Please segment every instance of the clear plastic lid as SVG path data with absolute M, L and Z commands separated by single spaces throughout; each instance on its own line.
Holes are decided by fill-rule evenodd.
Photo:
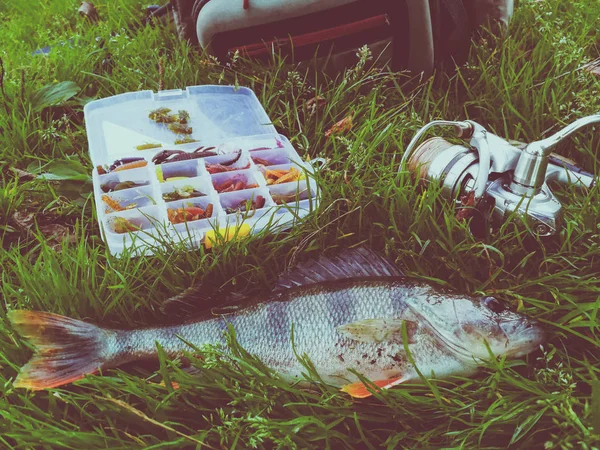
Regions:
M 91 159 L 94 166 L 105 164 L 118 158 L 140 155 L 139 146 L 156 146 L 157 150 L 180 148 L 178 142 L 192 141 L 195 146 L 224 141 L 231 138 L 270 134 L 276 134 L 276 130 L 253 91 L 243 87 L 206 85 L 189 87 L 184 90 L 176 89 L 155 93 L 151 90 L 126 93 L 90 102 L 85 106 L 84 111 Z M 185 134 L 165 123 L 158 123 L 148 116 L 159 108 L 166 108 L 170 110 L 169 114 L 177 114 L 182 110 L 189 115 Z

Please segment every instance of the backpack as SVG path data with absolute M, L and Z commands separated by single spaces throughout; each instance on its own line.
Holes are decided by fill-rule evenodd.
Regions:
M 179 36 L 199 46 L 222 62 L 236 54 L 267 60 L 274 51 L 287 56 L 297 62 L 316 58 L 326 62 L 328 67 L 340 68 L 352 63 L 356 57 L 357 49 L 365 45 L 393 70 L 407 69 L 414 72 L 430 74 L 433 70 L 462 64 L 467 58 L 473 33 L 486 24 L 493 24 L 497 32 L 506 28 L 513 11 L 513 0 L 171 0 L 171 7 Z

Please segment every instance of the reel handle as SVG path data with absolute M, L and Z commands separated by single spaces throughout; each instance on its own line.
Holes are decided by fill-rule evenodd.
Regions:
M 590 188 L 594 186 L 598 183 L 598 179 L 592 174 L 582 169 L 571 161 L 558 155 L 552 154 L 549 157 L 549 164 L 546 173 L 545 182 L 554 181 L 564 185 L 573 185 L 577 187 L 581 187 Z

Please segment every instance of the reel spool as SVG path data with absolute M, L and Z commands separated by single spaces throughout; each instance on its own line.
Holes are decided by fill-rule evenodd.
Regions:
M 424 142 L 412 152 L 407 161 L 407 167 L 410 172 L 425 182 L 437 180 L 441 183 L 443 194 L 451 198 L 458 198 L 461 194 L 474 189 L 476 179 L 479 172 L 479 157 L 477 152 L 465 146 L 451 143 L 440 137 L 432 137 Z

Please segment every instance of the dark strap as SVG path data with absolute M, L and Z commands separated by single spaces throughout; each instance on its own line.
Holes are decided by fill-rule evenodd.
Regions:
M 194 24 L 196 23 L 201 9 L 211 0 L 195 0 L 195 3 L 192 10 L 192 17 Z
M 432 12 L 432 22 L 434 34 L 436 66 L 440 67 L 446 64 L 453 64 L 465 60 L 468 55 L 472 31 L 472 27 L 467 10 L 462 0 L 430 0 Z
M 469 20 L 469 16 L 462 0 L 441 0 L 441 1 L 454 25 L 454 31 L 448 36 L 446 41 L 447 45 L 446 49 L 450 55 L 454 55 L 459 54 L 469 47 L 471 38 L 472 27 Z
M 427 1 L 419 0 L 407 0 L 406 3 L 408 14 L 409 42 L 408 69 L 416 73 L 424 73 L 429 76 L 433 70 L 435 54 L 434 51 L 434 44 L 430 6 Z M 402 45 L 402 42 L 395 42 L 394 45 Z
M 193 9 L 197 0 L 171 0 L 170 2 L 171 8 L 179 37 L 193 43 L 197 43 L 196 23 L 196 19 L 193 15 Z

